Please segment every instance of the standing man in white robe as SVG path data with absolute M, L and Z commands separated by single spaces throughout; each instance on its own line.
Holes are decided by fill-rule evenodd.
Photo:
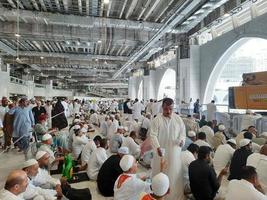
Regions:
M 212 99 L 211 103 L 207 104 L 207 121 L 212 121 L 216 120 L 216 112 L 217 108 L 216 107 L 214 99 L 213 101 Z
M 152 146 L 155 152 L 156 152 L 152 162 L 152 175 L 154 176 L 160 172 L 160 161 L 163 154 L 162 149 L 165 149 L 165 153 L 164 157 L 167 162 L 167 167 L 164 172 L 170 179 L 170 194 L 165 200 L 184 200 L 183 179 L 181 161 L 181 148 L 184 144 L 186 136 L 185 126 L 181 118 L 173 112 L 174 103 L 172 99 L 168 98 L 165 98 L 162 103 L 162 107 L 163 113 L 157 115 L 157 117 L 152 121 L 151 126 L 151 140 Z
M 136 118 L 139 122 L 141 119 L 141 111 L 143 111 L 145 109 L 143 104 L 142 104 L 136 97 L 135 102 L 132 107 L 133 117 L 134 121 Z

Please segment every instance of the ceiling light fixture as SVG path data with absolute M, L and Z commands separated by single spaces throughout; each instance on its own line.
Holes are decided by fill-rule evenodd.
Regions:
M 65 44 L 70 45 L 70 42 L 68 41 L 65 42 L 67 43 Z
M 43 55 L 42 57 L 41 55 L 40 59 L 44 59 Z
M 109 2 L 109 0 L 104 0 L 104 4 L 108 4 Z
M 98 40 L 97 43 L 102 43 L 102 41 L 100 40 Z
M 21 37 L 21 35 L 17 33 L 16 32 L 15 37 Z

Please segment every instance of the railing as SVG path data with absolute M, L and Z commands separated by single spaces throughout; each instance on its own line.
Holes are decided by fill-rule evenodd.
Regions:
M 46 85 L 35 83 L 35 87 L 38 88 L 46 88 Z
M 24 80 L 14 77 L 10 76 L 10 82 L 16 84 L 23 85 L 27 85 L 27 82 Z

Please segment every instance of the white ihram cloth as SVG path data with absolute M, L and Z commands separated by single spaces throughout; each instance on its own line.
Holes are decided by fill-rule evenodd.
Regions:
M 211 121 L 216 120 L 216 105 L 214 103 L 210 103 L 208 104 L 207 105 L 207 121 Z
M 7 190 L 3 189 L 0 191 L 0 199 L 3 200 L 22 200 L 24 199 L 20 196 L 18 196 L 14 194 Z
M 253 185 L 253 184 L 243 179 L 239 180 L 232 180 L 229 182 L 228 189 L 225 200 L 267 200 L 267 196 L 266 196 L 257 190 Z
M 181 148 L 179 145 L 181 141 L 185 142 L 186 134 L 185 126 L 181 118 L 177 115 L 173 113 L 170 118 L 162 116 L 164 114 L 158 114 L 156 118 L 154 118 L 151 124 L 151 143 L 153 148 L 155 152 L 154 157 L 152 163 L 152 175 L 154 176 L 160 172 L 160 158 L 157 153 L 156 149 L 160 147 L 165 149 L 165 158 L 168 164 L 164 172 L 170 179 L 170 194 L 165 200 L 179 200 L 184 199 L 183 186 L 183 180 L 181 160 Z
M 141 111 L 143 111 L 145 109 L 143 104 L 139 102 L 137 102 L 133 104 L 132 109 L 133 115 L 133 119 L 137 119 L 140 120 L 142 115 L 141 116 Z
M 252 153 L 247 159 L 247 166 L 251 166 L 255 167 L 258 175 L 259 181 L 260 182 L 262 187 L 266 194 L 267 192 L 267 160 L 267 156 L 262 154 L 256 153 Z

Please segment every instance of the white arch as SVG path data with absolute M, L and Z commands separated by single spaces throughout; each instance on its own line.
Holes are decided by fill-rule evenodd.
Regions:
M 165 72 L 161 79 L 158 89 L 157 98 L 159 100 L 167 96 L 173 99 L 175 99 L 175 92 L 176 78 L 176 74 L 175 70 L 168 68 Z
M 245 43 L 249 40 L 256 37 L 246 37 L 242 38 L 233 43 L 222 55 L 217 62 L 212 71 L 209 77 L 205 91 L 203 101 L 205 103 L 211 102 L 214 89 L 215 88 L 215 84 L 224 68 L 223 68 L 231 55 Z

